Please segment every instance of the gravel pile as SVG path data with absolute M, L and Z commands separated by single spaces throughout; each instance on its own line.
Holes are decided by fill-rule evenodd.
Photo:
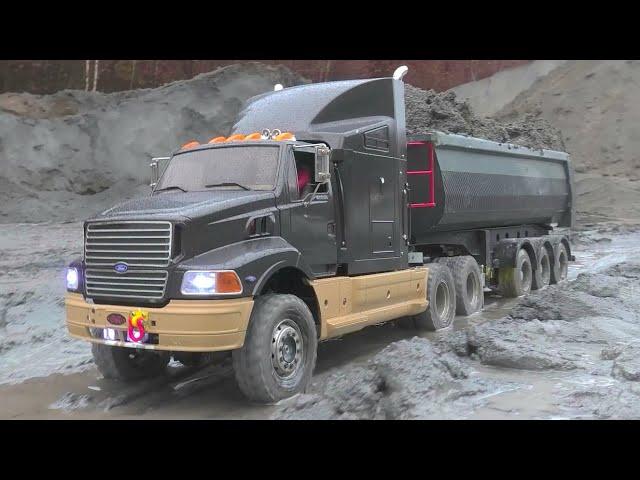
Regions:
M 424 90 L 406 84 L 405 89 L 406 117 L 407 134 L 422 134 L 434 130 L 483 138 L 503 143 L 511 143 L 537 149 L 541 148 L 564 151 L 564 145 L 560 131 L 551 126 L 546 120 L 530 115 L 508 122 L 500 122 L 493 119 L 480 117 L 475 114 L 468 103 L 457 99 L 455 93 L 451 91 L 439 93 L 432 90 Z

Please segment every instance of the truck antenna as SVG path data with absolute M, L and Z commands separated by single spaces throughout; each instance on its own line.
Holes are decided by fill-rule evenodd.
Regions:
M 395 70 L 393 74 L 393 78 L 397 80 L 402 80 L 402 79 L 408 71 L 408 67 L 404 65 L 399 67 Z

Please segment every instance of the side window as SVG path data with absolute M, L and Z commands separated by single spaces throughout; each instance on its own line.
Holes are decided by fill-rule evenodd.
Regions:
M 298 199 L 304 199 L 306 196 L 314 191 L 317 185 L 315 182 L 315 158 L 313 153 L 299 150 L 294 152 L 295 164 L 296 168 L 290 170 L 295 170 L 294 189 L 289 191 L 298 191 Z M 328 184 L 323 184 L 318 188 L 318 193 L 328 193 Z M 291 197 L 293 201 L 293 194 Z
M 300 195 L 298 190 L 297 179 L 297 170 L 295 161 L 291 161 L 288 166 L 287 181 L 289 193 L 289 197 L 290 201 L 296 201 L 300 199 Z

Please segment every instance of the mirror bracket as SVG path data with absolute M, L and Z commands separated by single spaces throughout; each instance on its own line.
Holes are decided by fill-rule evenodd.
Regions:
M 324 145 L 316 146 L 315 153 L 315 181 L 319 183 L 325 183 L 329 182 L 330 178 L 330 162 L 331 150 Z
M 159 162 L 172 159 L 170 157 L 153 157 L 149 165 L 152 171 L 150 187 L 153 192 L 159 180 Z

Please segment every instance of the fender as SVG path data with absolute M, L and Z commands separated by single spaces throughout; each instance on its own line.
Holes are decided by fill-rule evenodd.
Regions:
M 314 275 L 298 250 L 281 237 L 277 236 L 271 236 L 251 239 L 223 246 L 201 254 L 176 266 L 176 279 L 178 283 L 182 281 L 182 272 L 189 270 L 234 270 L 239 276 L 243 286 L 242 294 L 234 296 L 226 295 L 222 298 L 228 298 L 253 296 L 276 271 L 286 267 L 294 267 L 300 270 L 310 279 L 315 279 Z M 179 283 L 177 288 L 179 292 Z
M 537 267 L 539 259 L 539 249 L 542 242 L 538 243 L 539 242 L 532 243 L 533 239 L 525 238 L 512 238 L 508 239 L 503 239 L 498 242 L 493 253 L 493 268 L 514 268 L 516 264 L 516 258 L 520 248 L 526 248 L 528 252 L 533 258 L 531 257 L 532 267 L 535 271 Z
M 548 235 L 543 238 L 550 243 L 553 249 L 554 256 L 553 261 L 556 262 L 559 256 L 559 250 L 560 244 L 564 244 L 567 251 L 568 259 L 570 261 L 575 261 L 575 257 L 571 251 L 571 246 L 567 236 L 559 234 L 553 235 Z

